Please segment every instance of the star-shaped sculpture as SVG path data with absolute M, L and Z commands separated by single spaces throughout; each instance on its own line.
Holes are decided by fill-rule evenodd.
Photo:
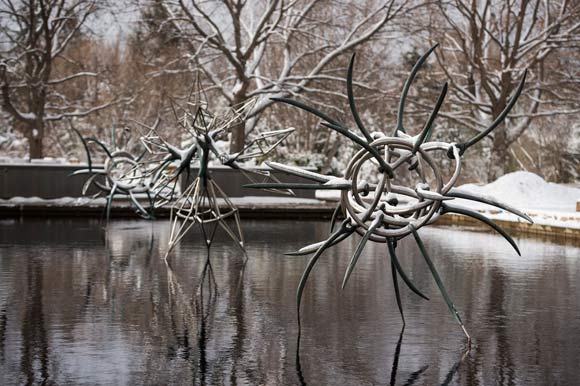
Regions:
M 486 129 L 465 143 L 430 142 L 433 124 L 447 92 L 447 82 L 443 87 L 433 110 L 419 133 L 414 136 L 407 134 L 403 124 L 404 108 L 408 92 L 420 67 L 437 46 L 434 46 L 425 53 L 414 66 L 403 88 L 398 109 L 397 121 L 390 136 L 381 131 L 370 132 L 363 123 L 356 107 L 353 89 L 353 70 L 355 55 L 351 58 L 346 77 L 348 100 L 353 119 L 362 135 L 357 134 L 345 124 L 336 120 L 316 109 L 295 100 L 284 98 L 272 99 L 300 108 L 320 118 L 322 125 L 343 135 L 360 148 L 350 161 L 341 177 L 328 176 L 274 162 L 267 163 L 273 169 L 310 180 L 311 184 L 263 183 L 245 185 L 256 188 L 335 190 L 340 191 L 340 202 L 332 217 L 330 235 L 323 241 L 307 246 L 292 254 L 297 255 L 313 254 L 304 271 L 297 288 L 297 313 L 300 326 L 300 305 L 303 292 L 309 276 L 325 250 L 357 233 L 362 237 L 347 267 L 342 284 L 345 287 L 368 241 L 386 243 L 391 263 L 393 281 L 398 307 L 404 324 L 404 317 L 398 282 L 399 278 L 416 294 L 422 298 L 428 299 L 413 282 L 403 268 L 396 254 L 397 241 L 410 235 L 414 238 L 435 281 L 449 309 L 470 342 L 470 337 L 454 305 L 418 232 L 419 228 L 435 223 L 443 214 L 454 213 L 469 216 L 490 226 L 504 237 L 520 255 L 519 249 L 511 237 L 498 225 L 479 213 L 453 204 L 453 199 L 460 198 L 484 203 L 504 209 L 532 222 L 526 214 L 492 198 L 480 196 L 460 190 L 454 187 L 461 171 L 463 153 L 481 140 L 502 122 L 513 107 L 523 88 L 525 80 L 525 73 L 519 85 L 502 112 Z M 433 156 L 440 151 L 455 163 L 452 176 L 446 180 Z M 370 183 L 362 177 L 362 168 L 370 164 L 378 178 L 378 183 Z M 414 184 L 406 186 L 397 178 L 408 171 L 412 173 Z M 335 222 L 340 213 L 345 218 L 336 229 Z

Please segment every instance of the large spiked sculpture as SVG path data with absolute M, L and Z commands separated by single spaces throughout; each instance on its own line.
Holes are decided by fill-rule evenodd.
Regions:
M 253 106 L 253 100 L 231 109 L 223 115 L 216 115 L 209 111 L 198 79 L 185 107 L 171 102 L 177 123 L 189 138 L 187 147 L 178 147 L 169 143 L 158 131 L 159 120 L 152 126 L 140 125 L 148 129 L 140 139 L 146 150 L 141 156 L 135 157 L 123 150 L 111 151 L 105 144 L 94 138 L 83 138 L 78 132 L 87 153 L 88 168 L 76 173 L 91 173 L 84 190 L 92 184 L 107 196 L 107 221 L 111 210 L 113 196 L 120 194 L 128 196 L 137 213 L 146 218 L 153 218 L 155 209 L 171 204 L 171 229 L 169 242 L 165 258 L 194 225 L 200 226 L 208 250 L 219 226 L 232 238 L 245 254 L 243 237 L 238 210 L 226 194 L 213 179 L 209 169 L 212 156 L 223 165 L 239 171 L 251 182 L 274 183 L 280 182 L 268 172 L 245 168 L 239 163 L 252 158 L 267 157 L 294 129 L 278 130 L 260 133 L 247 143 L 241 152 L 231 154 L 221 151 L 216 141 L 227 136 L 232 127 L 244 120 Z M 93 168 L 89 148 L 90 143 L 95 143 L 107 156 L 104 168 Z M 149 209 L 145 209 L 138 199 L 138 194 L 146 196 Z M 190 181 L 191 166 L 197 166 L 197 175 Z M 270 189 L 277 193 L 293 195 L 291 190 Z M 226 221 L 234 220 L 234 229 Z M 186 189 L 180 190 L 182 182 L 186 185 Z
M 449 309 L 460 325 L 469 341 L 470 339 L 459 314 L 449 296 L 418 232 L 421 227 L 434 223 L 442 216 L 448 213 L 455 213 L 468 216 L 487 224 L 499 233 L 520 253 L 515 242 L 501 227 L 477 212 L 453 204 L 454 199 L 459 198 L 489 204 L 513 213 L 532 223 L 530 218 L 518 210 L 489 197 L 483 197 L 454 188 L 462 167 L 462 155 L 501 123 L 513 107 L 524 86 L 525 75 L 505 108 L 487 129 L 468 141 L 460 143 L 430 142 L 433 124 L 447 92 L 447 83 L 443 87 L 434 108 L 421 131 L 415 136 L 408 135 L 403 124 L 405 104 L 410 87 L 419 69 L 436 47 L 435 45 L 418 60 L 404 86 L 400 100 L 396 125 L 390 135 L 378 131 L 370 132 L 363 123 L 358 113 L 353 92 L 353 76 L 354 54 L 350 62 L 346 78 L 348 101 L 353 118 L 362 136 L 356 133 L 346 125 L 317 110 L 298 101 L 284 98 L 273 98 L 278 101 L 292 105 L 313 114 L 321 119 L 322 125 L 348 138 L 360 149 L 349 162 L 342 177 L 322 175 L 294 167 L 272 162 L 267 164 L 273 169 L 311 180 L 312 184 L 294 184 L 264 183 L 245 185 L 252 188 L 303 189 L 324 189 L 341 191 L 340 202 L 332 217 L 330 234 L 326 240 L 307 246 L 292 254 L 297 255 L 313 254 L 306 267 L 299 283 L 297 293 L 297 312 L 300 325 L 300 305 L 306 282 L 314 267 L 325 250 L 357 233 L 362 237 L 347 267 L 342 284 L 344 289 L 356 265 L 367 241 L 386 243 L 391 262 L 392 276 L 398 307 L 404 324 L 404 318 L 399 289 L 399 278 L 418 296 L 428 299 L 417 287 L 406 273 L 396 255 L 397 241 L 410 235 L 414 238 L 437 285 Z M 446 181 L 433 156 L 437 152 L 442 152 L 454 162 L 454 170 Z M 371 164 L 379 181 L 371 184 L 363 179 L 363 166 Z M 413 174 L 416 183 L 411 186 L 401 185 L 398 177 L 408 170 Z M 345 220 L 335 229 L 335 221 L 341 213 Z

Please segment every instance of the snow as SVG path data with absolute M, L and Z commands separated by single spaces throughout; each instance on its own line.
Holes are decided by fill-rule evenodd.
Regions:
M 566 212 L 575 212 L 576 208 L 576 203 L 580 198 L 580 189 L 558 184 L 547 182 L 539 176 L 529 172 L 520 171 L 504 175 L 488 185 L 480 186 L 473 184 L 466 184 L 457 188 L 480 195 L 488 195 L 513 206 L 519 209 L 528 210 L 536 210 Z M 488 205 L 476 203 L 472 203 L 465 200 L 457 200 L 456 202 L 466 206 L 487 209 L 492 209 Z
M 11 206 L 38 206 L 71 207 L 94 207 L 105 206 L 107 201 L 104 197 L 95 198 L 87 197 L 65 197 L 53 199 L 45 199 L 37 197 L 22 197 L 19 196 L 8 199 L 0 199 L 0 206 L 10 207 Z M 237 207 L 272 207 L 276 206 L 283 207 L 291 207 L 295 206 L 306 207 L 315 207 L 317 208 L 327 206 L 327 203 L 321 201 L 316 199 L 301 198 L 284 196 L 246 196 L 242 197 L 229 197 L 230 201 Z M 115 207 L 131 206 L 123 196 L 117 196 L 114 201 L 119 203 Z M 224 200 L 218 198 L 218 204 L 225 204 Z
M 24 113 L 26 112 L 20 112 L 19 114 L 26 120 L 36 120 L 37 117 L 36 116 L 34 113 L 30 112 Z
M 315 196 L 316 198 L 320 200 L 331 201 L 339 201 L 341 192 L 337 190 L 317 190 Z
M 533 173 L 521 171 L 507 174 L 487 185 L 481 186 L 470 184 L 460 186 L 458 189 L 481 195 L 488 195 L 525 212 L 532 218 L 535 224 L 557 227 L 580 229 L 580 212 L 576 212 L 576 204 L 580 199 L 580 189 L 563 185 L 546 182 L 543 178 Z M 475 209 L 494 220 L 514 222 L 520 222 L 524 220 L 508 212 L 488 205 L 460 199 L 455 199 L 453 203 Z

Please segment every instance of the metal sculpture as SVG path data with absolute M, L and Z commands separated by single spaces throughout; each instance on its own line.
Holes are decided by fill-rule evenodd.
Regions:
M 184 107 L 172 101 L 172 108 L 179 126 L 188 136 L 189 145 L 182 148 L 169 143 L 158 131 L 159 119 L 151 126 L 138 123 L 148 130 L 140 139 L 146 150 L 138 159 L 123 151 L 111 152 L 103 143 L 94 138 L 84 139 L 79 133 L 87 154 L 89 168 L 76 173 L 93 173 L 85 185 L 94 184 L 108 196 L 106 209 L 108 221 L 113 195 L 118 194 L 127 194 L 142 217 L 152 218 L 155 209 L 171 204 L 171 231 L 167 250 L 165 256 L 166 260 L 173 249 L 194 225 L 199 225 L 208 249 L 211 245 L 218 227 L 222 228 L 236 243 L 245 255 L 243 237 L 238 210 L 226 194 L 213 179 L 209 169 L 212 155 L 223 165 L 239 171 L 252 183 L 280 183 L 270 172 L 244 168 L 240 163 L 249 159 L 268 156 L 294 129 L 285 129 L 260 133 L 247 143 L 241 152 L 230 154 L 219 150 L 217 141 L 227 136 L 231 129 L 244 120 L 254 104 L 254 100 L 232 108 L 222 116 L 209 112 L 198 78 Z M 95 142 L 108 156 L 104 168 L 93 169 L 88 144 Z M 150 210 L 144 209 L 135 196 L 136 192 L 146 194 Z M 190 182 L 190 171 L 195 163 L 198 168 L 197 176 Z M 271 189 L 277 193 L 294 195 L 290 189 Z M 105 174 L 107 183 L 103 184 L 96 178 Z M 227 223 L 229 219 L 234 220 L 234 229 Z M 188 186 L 181 192 L 180 188 L 182 183 Z
M 82 195 L 86 194 L 92 185 L 99 191 L 93 196 L 97 197 L 103 195 L 107 197 L 106 214 L 107 221 L 109 220 L 113 199 L 117 196 L 124 196 L 128 198 L 131 205 L 139 216 L 148 219 L 153 219 L 153 202 L 147 177 L 147 173 L 142 164 L 142 159 L 145 153 L 136 156 L 124 150 L 110 150 L 106 144 L 93 137 L 84 138 L 76 128 L 72 130 L 78 135 L 86 152 L 88 168 L 75 171 L 72 175 L 90 174 L 82 189 Z M 96 144 L 101 151 L 105 153 L 106 157 L 105 163 L 99 167 L 94 167 L 89 146 L 92 143 Z M 149 210 L 144 207 L 137 198 L 140 194 L 146 195 L 149 202 Z
M 238 210 L 225 193 L 213 179 L 209 171 L 210 158 L 212 154 L 224 165 L 239 171 L 251 181 L 255 183 L 257 178 L 263 181 L 280 182 L 268 172 L 262 172 L 243 168 L 238 161 L 267 155 L 291 133 L 293 129 L 279 130 L 263 133 L 247 144 L 240 153 L 230 154 L 219 151 L 216 141 L 226 136 L 229 130 L 244 119 L 253 106 L 254 100 L 232 109 L 223 116 L 214 115 L 206 109 L 206 103 L 197 95 L 195 101 L 188 103 L 189 108 L 181 108 L 183 116 L 179 121 L 181 126 L 191 137 L 192 145 L 182 150 L 172 146 L 162 139 L 157 131 L 153 129 L 143 139 L 143 143 L 154 144 L 159 148 L 165 147 L 166 154 L 161 165 L 177 161 L 176 171 L 168 175 L 161 173 L 155 180 L 154 189 L 160 192 L 185 172 L 189 183 L 190 164 L 194 159 L 198 161 L 198 174 L 180 196 L 175 199 L 171 207 L 171 219 L 172 225 L 166 259 L 173 248 L 194 225 L 199 225 L 207 247 L 209 249 L 219 225 L 241 249 L 245 254 L 243 237 Z M 175 184 L 169 196 L 160 194 L 155 195 L 161 198 L 163 204 L 172 200 L 175 189 Z M 231 228 L 227 223 L 228 218 L 235 220 L 235 229 Z M 291 194 L 289 190 L 279 192 Z
M 469 342 L 470 337 L 436 269 L 418 232 L 418 228 L 435 223 L 443 214 L 454 213 L 469 216 L 488 225 L 501 234 L 520 255 L 517 244 L 501 227 L 477 212 L 451 204 L 453 199 L 458 198 L 481 202 L 501 208 L 532 222 L 526 214 L 492 198 L 480 196 L 454 188 L 462 167 L 462 156 L 464 152 L 481 140 L 502 122 L 513 107 L 523 89 L 526 73 L 503 111 L 487 129 L 468 141 L 460 143 L 430 142 L 433 124 L 447 92 L 447 82 L 443 87 L 434 108 L 419 134 L 412 136 L 407 133 L 403 124 L 404 110 L 408 92 L 419 69 L 437 46 L 433 46 L 417 61 L 404 85 L 399 104 L 396 124 L 391 136 L 379 131 L 371 132 L 364 125 L 357 111 L 353 90 L 353 71 L 355 56 L 351 58 L 346 77 L 347 95 L 352 116 L 362 136 L 358 135 L 345 124 L 334 119 L 320 111 L 295 100 L 284 98 L 271 98 L 277 101 L 297 107 L 319 117 L 322 125 L 343 135 L 361 148 L 350 161 L 342 177 L 327 176 L 274 162 L 267 163 L 272 169 L 311 180 L 311 184 L 262 183 L 245 185 L 252 188 L 301 189 L 327 189 L 341 191 L 340 202 L 332 217 L 330 234 L 326 240 L 305 247 L 290 255 L 305 255 L 314 253 L 307 265 L 298 285 L 297 294 L 297 314 L 300 327 L 300 306 L 303 292 L 309 276 L 324 251 L 356 233 L 362 237 L 347 267 L 342 284 L 345 288 L 368 240 L 386 244 L 390 258 L 396 300 L 404 324 L 405 323 L 398 282 L 399 278 L 417 295 L 424 299 L 429 299 L 417 287 L 406 273 L 396 255 L 397 241 L 409 235 L 413 236 L 436 283 L 450 311 L 457 320 Z M 435 152 L 443 152 L 455 163 L 451 177 L 446 181 L 433 156 Z M 370 164 L 375 170 L 379 183 L 369 183 L 361 177 L 361 168 Z M 399 184 L 397 177 L 405 170 L 413 174 L 417 183 L 410 187 Z M 335 222 L 341 212 L 345 219 L 336 230 Z

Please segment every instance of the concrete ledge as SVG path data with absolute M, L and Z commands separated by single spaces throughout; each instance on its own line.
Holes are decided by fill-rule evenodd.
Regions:
M 538 236 L 565 241 L 571 240 L 580 241 L 580 229 L 574 228 L 569 228 L 537 224 L 530 224 L 526 222 L 517 222 L 498 220 L 492 220 L 513 235 L 523 235 Z M 467 226 L 476 228 L 487 229 L 493 232 L 488 226 L 480 222 L 469 217 L 455 214 L 446 214 L 438 219 L 436 225 L 452 225 Z
M 330 218 L 337 204 L 314 199 L 280 197 L 260 197 L 250 196 L 248 197 L 230 198 L 233 204 L 237 207 L 242 218 L 277 219 L 318 219 L 325 220 Z M 0 217 L 88 217 L 105 218 L 106 201 L 102 198 L 95 199 L 83 198 L 64 198 L 53 200 L 43 200 L 39 199 L 29 200 L 24 199 L 14 200 L 0 200 Z M 125 202 L 114 202 L 111 212 L 111 217 L 118 218 L 133 218 L 138 217 L 133 208 Z M 170 214 L 170 207 L 159 208 L 156 212 L 156 218 L 167 218 Z M 219 206 L 225 208 L 224 203 L 218 201 Z
M 238 209 L 242 219 L 296 219 L 329 220 L 337 204 L 336 202 L 312 199 L 281 197 L 231 197 L 232 202 Z M 81 217 L 104 218 L 106 201 L 102 198 L 95 199 L 83 198 L 65 198 L 53 200 L 28 199 L 8 200 L 0 200 L 0 217 Z M 493 220 L 499 225 L 514 236 L 527 236 L 551 239 L 560 242 L 567 242 L 580 243 L 580 229 L 498 220 Z M 447 214 L 440 217 L 435 225 L 453 225 L 466 227 L 478 231 L 486 231 L 493 232 L 488 226 L 468 217 L 455 214 Z M 111 214 L 113 218 L 133 218 L 137 217 L 133 208 L 125 201 L 114 202 Z M 170 207 L 165 207 L 157 210 L 156 214 L 157 218 L 167 218 L 170 214 Z

